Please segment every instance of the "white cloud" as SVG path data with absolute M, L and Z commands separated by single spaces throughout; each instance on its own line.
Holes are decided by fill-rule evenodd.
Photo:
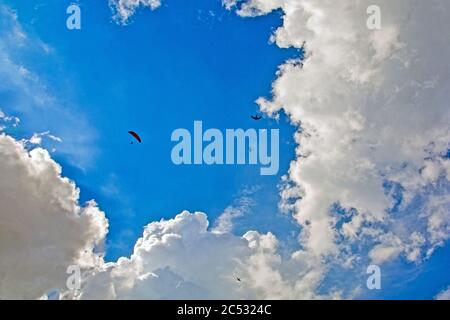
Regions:
M 286 189 L 282 191 L 284 208 L 292 209 L 302 229 L 301 238 L 302 249 L 287 256 L 279 254 L 278 240 L 274 235 L 249 231 L 243 237 L 230 234 L 233 219 L 241 214 L 225 214 L 219 231 L 209 229 L 206 214 L 184 212 L 170 220 L 150 223 L 136 244 L 132 256 L 105 265 L 95 249 L 105 237 L 107 221 L 93 202 L 81 207 L 78 203 L 78 191 L 70 181 L 60 177 L 60 168 L 42 148 L 27 152 L 22 143 L 4 135 L 0 136 L 0 196 L 2 207 L 0 226 L 0 297 L 36 297 L 53 288 L 64 290 L 65 266 L 74 263 L 82 264 L 87 268 L 79 298 L 121 299 L 135 298 L 320 298 L 318 291 L 331 266 L 341 263 L 348 269 L 361 261 L 359 255 L 365 255 L 376 263 L 384 263 L 402 255 L 408 260 L 417 262 L 431 255 L 435 247 L 444 243 L 449 237 L 449 161 L 442 156 L 447 152 L 450 135 L 448 99 L 450 66 L 446 60 L 450 53 L 450 43 L 442 31 L 449 28 L 450 6 L 447 1 L 414 2 L 406 1 L 379 1 L 382 11 L 382 30 L 370 32 L 365 25 L 367 1 L 342 3 L 334 1 L 292 0 L 245 1 L 237 10 L 241 16 L 256 16 L 280 8 L 284 11 L 283 24 L 272 38 L 279 47 L 305 47 L 307 59 L 301 64 L 291 60 L 281 67 L 273 87 L 273 100 L 258 99 L 261 109 L 271 114 L 283 110 L 302 128 L 296 134 L 298 158 L 291 163 Z M 125 23 L 140 5 L 156 8 L 160 1 L 136 1 L 111 1 L 121 23 Z M 20 73 L 22 80 L 31 75 L 15 64 L 7 65 Z M 341 290 L 330 288 L 325 297 L 341 297 Z M 340 204 L 342 216 L 329 209 L 334 204 Z M 401 217 L 390 211 L 397 203 Z M 238 2 L 226 1 L 227 8 L 235 7 Z M 26 34 L 15 32 L 17 39 L 26 39 Z M 343 286 L 350 286 L 351 279 L 345 279 Z M 362 250 L 358 253 L 352 252 L 354 246 Z M 392 188 L 383 186 L 390 181 Z
M 61 167 L 51 159 L 49 153 L 41 147 L 28 151 L 23 141 L 18 141 L 7 135 L 0 134 L 0 201 L 2 205 L 0 219 L 0 298 L 38 298 L 51 291 L 56 290 L 62 293 L 62 298 L 98 299 L 225 298 L 317 298 L 315 291 L 322 281 L 323 270 L 316 268 L 317 262 L 305 252 L 298 251 L 291 256 L 280 256 L 278 242 L 274 235 L 250 231 L 242 236 L 233 235 L 226 230 L 210 230 L 206 214 L 184 212 L 169 220 L 151 223 L 145 228 L 143 236 L 137 242 L 130 258 L 121 257 L 116 263 L 104 263 L 102 256 L 102 245 L 107 232 L 108 222 L 93 200 L 82 207 L 79 203 L 79 191 L 73 182 L 61 176 Z M 67 267 L 74 264 L 81 266 L 83 273 L 83 287 L 75 297 L 65 288 Z
M 223 233 L 229 233 L 233 231 L 235 220 L 243 216 L 251 210 L 255 203 L 253 199 L 252 200 L 252 195 L 261 188 L 257 186 L 252 187 L 246 187 L 241 193 L 237 200 L 235 200 L 233 204 L 227 207 L 221 215 L 216 219 L 214 228 L 213 229 L 214 232 Z
M 402 249 L 401 245 L 386 246 L 384 245 L 377 245 L 370 251 L 369 255 L 372 260 L 372 262 L 378 265 L 382 264 L 395 258 L 401 253 L 403 249 Z
M 242 216 L 247 213 L 251 204 L 246 198 L 245 198 L 240 200 L 240 204 L 237 206 L 231 206 L 227 207 L 224 211 L 218 218 L 215 224 L 214 231 L 219 233 L 223 233 L 232 232 L 234 224 L 234 220 Z
M 35 145 L 41 145 L 42 143 L 43 138 L 47 138 L 53 141 L 58 142 L 62 142 L 62 139 L 58 137 L 53 135 L 48 131 L 40 133 L 34 133 L 30 139 L 25 142 L 28 142 Z
M 6 114 L 0 108 L 0 131 L 2 131 L 8 127 L 16 127 L 20 124 L 20 120 L 19 118 L 14 116 L 10 116 Z
M 243 16 L 254 16 L 280 9 L 284 11 L 283 24 L 274 34 L 272 40 L 281 48 L 293 47 L 305 49 L 304 63 L 288 62 L 280 68 L 277 78 L 273 85 L 273 100 L 257 99 L 261 109 L 269 113 L 284 111 L 302 128 L 296 133 L 297 159 L 291 163 L 287 188 L 282 193 L 283 207 L 293 209 L 297 221 L 303 226 L 302 243 L 308 251 L 319 256 L 339 255 L 343 248 L 350 249 L 349 244 L 366 245 L 371 258 L 377 261 L 387 261 L 403 254 L 410 260 L 419 260 L 427 256 L 422 251 L 430 252 L 449 238 L 448 160 L 443 159 L 449 147 L 450 137 L 448 100 L 450 89 L 448 56 L 450 52 L 450 43 L 446 34 L 439 31 L 449 29 L 450 4 L 444 0 L 411 3 L 411 1 L 378 1 L 382 15 L 382 29 L 373 32 L 366 27 L 366 9 L 372 3 L 368 1 L 357 2 L 297 0 L 240 1 L 224 1 L 225 6 L 237 5 L 237 13 Z M 398 199 L 383 186 L 389 181 L 402 190 L 402 201 L 399 209 L 405 216 L 396 218 L 389 213 Z M 338 227 L 341 218 L 329 209 L 335 203 L 347 210 L 355 209 L 349 220 Z M 394 240 L 387 244 L 382 236 L 387 227 Z M 419 198 L 421 205 L 414 207 L 412 201 Z M 415 232 L 421 236 L 413 239 L 408 238 Z
M 77 264 L 89 269 L 102 262 L 101 255 L 93 252 L 100 250 L 107 231 L 108 224 L 103 213 L 99 210 L 94 202 L 90 202 L 83 206 L 79 204 L 79 191 L 69 179 L 61 177 L 61 168 L 50 157 L 46 150 L 39 148 L 27 151 L 23 144 L 4 134 L 0 134 L 0 244 L 0 298 L 14 298 L 25 299 L 38 298 L 53 288 L 64 289 L 67 265 Z
M 222 3 L 225 8 L 229 10 L 236 6 L 238 1 L 239 0 L 222 0 Z
M 322 271 L 315 269 L 304 254 L 297 252 L 295 256 L 283 258 L 278 254 L 278 242 L 274 235 L 251 231 L 240 237 L 227 233 L 209 232 L 206 214 L 182 212 L 173 219 L 150 223 L 145 229 L 143 237 L 138 240 L 130 258 L 121 258 L 115 263 L 108 263 L 98 272 L 86 279 L 79 298 L 84 299 L 207 299 L 241 299 L 245 298 L 274 299 L 288 299 L 317 297 L 314 292 L 322 279 Z M 238 276 L 242 282 L 237 281 Z
M 161 0 L 109 0 L 110 7 L 114 10 L 114 18 L 118 23 L 123 24 L 128 23 L 130 18 L 134 15 L 136 10 L 140 7 L 148 7 L 152 10 L 154 10 L 161 6 Z
M 449 288 L 445 289 L 442 291 L 437 295 L 436 295 L 435 299 L 438 300 L 450 300 L 450 287 L 447 287 Z
M 233 278 L 233 274 L 238 266 L 239 260 L 246 257 L 249 253 L 245 240 L 229 235 L 219 235 L 207 231 L 208 223 L 206 216 L 201 213 L 191 214 L 184 212 L 171 220 L 151 223 L 145 228 L 143 237 L 138 240 L 130 259 L 122 258 L 116 263 L 105 265 L 103 272 L 98 273 L 88 280 L 85 288 L 82 293 L 81 298 L 119 299 L 130 298 L 147 298 L 151 299 L 168 298 L 223 297 L 234 291 L 238 290 L 239 286 Z M 104 287 L 109 290 L 100 289 Z

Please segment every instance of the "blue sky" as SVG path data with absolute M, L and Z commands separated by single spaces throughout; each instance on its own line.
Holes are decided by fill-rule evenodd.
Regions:
M 110 221 L 110 232 L 108 238 L 107 260 L 129 254 L 144 225 L 151 221 L 172 217 L 183 210 L 207 212 L 212 221 L 247 188 L 257 186 L 261 188 L 254 196 L 255 206 L 245 218 L 245 226 L 237 221 L 236 232 L 254 229 L 284 234 L 295 229 L 290 217 L 277 213 L 278 183 L 294 156 L 292 136 L 294 130 L 284 116 L 279 120 L 265 119 L 257 123 L 249 117 L 259 110 L 254 102 L 260 95 L 268 95 L 278 67 L 286 59 L 299 56 L 297 50 L 280 50 L 268 41 L 271 33 L 280 22 L 280 12 L 253 20 L 243 19 L 223 9 L 219 1 L 209 1 L 165 4 L 157 11 L 142 10 L 133 18 L 134 22 L 125 27 L 112 23 L 111 11 L 105 2 L 80 2 L 82 13 L 82 28 L 79 32 L 53 26 L 65 25 L 67 4 L 61 1 L 35 2 L 35 5 L 6 1 L 10 6 L 19 12 L 19 21 L 53 49 L 51 56 L 38 59 L 34 56 L 27 57 L 27 67 L 39 73 L 63 105 L 68 107 L 76 118 L 83 118 L 88 128 L 74 126 L 68 128 L 50 116 L 43 121 L 29 118 L 26 114 L 18 114 L 29 131 L 50 131 L 54 134 L 65 136 L 62 132 L 68 130 L 66 144 L 83 129 L 89 134 L 83 143 L 88 149 L 75 150 L 66 155 L 56 152 L 54 157 L 63 167 L 63 174 L 76 181 L 81 190 L 81 201 L 95 199 L 107 214 Z M 259 176 L 259 166 L 176 166 L 171 163 L 170 152 L 174 144 L 170 140 L 171 132 L 178 128 L 193 129 L 193 120 L 202 120 L 205 128 L 280 128 L 281 153 L 279 175 L 271 177 Z M 136 130 L 144 140 L 143 145 L 131 145 L 127 130 Z M 73 153 L 82 160 L 74 164 Z
M 280 241 L 282 252 L 286 254 L 299 248 L 298 238 L 300 229 L 291 215 L 281 213 L 278 208 L 281 177 L 288 172 L 290 162 L 295 159 L 294 127 L 282 112 L 279 119 L 265 118 L 256 122 L 249 117 L 259 111 L 255 101 L 260 96 L 270 97 L 278 66 L 287 60 L 302 55 L 298 49 L 281 49 L 268 41 L 270 36 L 281 23 L 282 11 L 255 18 L 243 18 L 223 8 L 220 1 L 203 0 L 193 1 L 165 1 L 158 10 L 138 10 L 129 25 L 123 26 L 112 21 L 112 13 L 106 1 L 78 1 L 82 11 L 82 29 L 70 31 L 65 27 L 67 2 L 59 0 L 27 1 L 2 0 L 18 13 L 18 19 L 27 35 L 38 40 L 31 51 L 16 47 L 15 59 L 40 78 L 38 83 L 29 80 L 41 95 L 21 96 L 0 86 L 0 97 L 3 111 L 20 118 L 21 126 L 5 131 L 17 138 L 29 137 L 35 132 L 49 131 L 62 139 L 62 143 L 45 140 L 43 146 L 50 150 L 55 148 L 52 156 L 62 167 L 62 175 L 74 180 L 81 191 L 81 203 L 94 198 L 109 219 L 109 232 L 106 242 L 106 261 L 113 261 L 122 256 L 129 256 L 145 225 L 162 218 L 169 219 L 184 210 L 206 212 L 211 224 L 230 206 L 239 206 L 239 199 L 247 195 L 252 201 L 249 211 L 235 221 L 233 233 L 240 235 L 249 230 L 257 230 L 262 233 L 273 232 Z M 259 166 L 176 166 L 171 161 L 171 132 L 178 128 L 192 129 L 194 120 L 202 120 L 204 128 L 264 128 L 280 130 L 280 168 L 277 176 L 260 176 Z M 447 285 L 450 265 L 450 251 L 447 245 L 437 249 L 434 255 L 419 265 L 401 260 L 390 261 L 384 268 L 384 290 L 371 292 L 364 289 L 359 298 L 418 299 L 431 299 Z M 328 275 L 320 289 L 326 291 L 354 273 L 337 270 Z M 138 132 L 143 140 L 143 144 L 130 144 L 129 129 Z M 359 277 L 366 276 L 363 269 Z

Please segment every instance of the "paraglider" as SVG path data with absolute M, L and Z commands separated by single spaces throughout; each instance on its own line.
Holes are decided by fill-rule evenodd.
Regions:
M 128 133 L 134 137 L 140 144 L 142 141 L 141 137 L 135 132 L 133 131 L 128 131 Z M 133 142 L 130 143 L 133 144 Z
M 252 114 L 251 118 L 254 120 L 259 120 L 263 117 L 261 116 L 257 116 L 259 115 L 253 116 Z

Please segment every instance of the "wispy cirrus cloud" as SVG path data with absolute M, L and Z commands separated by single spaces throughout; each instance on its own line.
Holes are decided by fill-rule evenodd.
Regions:
M 46 61 L 50 64 L 55 61 L 55 51 L 33 34 L 27 34 L 21 25 L 17 13 L 7 6 L 0 4 L 0 87 L 1 111 L 24 121 L 20 129 L 24 131 L 24 135 L 32 136 L 34 133 L 51 131 L 53 135 L 61 138 L 64 142 L 55 146 L 57 152 L 67 156 L 68 161 L 73 165 L 82 168 L 90 167 L 97 152 L 95 145 L 96 131 L 86 118 L 86 116 L 78 110 L 77 106 L 68 102 L 68 97 L 62 96 L 53 91 L 52 87 L 48 85 L 45 79 L 45 75 L 40 74 L 34 70 L 33 60 L 25 59 L 27 55 L 32 54 L 35 58 L 39 57 L 41 62 Z
M 242 217 L 246 214 L 250 212 L 255 205 L 254 195 L 260 190 L 260 186 L 254 186 L 252 187 L 247 187 L 242 191 L 234 202 L 224 210 L 222 214 L 216 219 L 214 227 L 212 232 L 223 233 L 229 233 L 233 231 L 234 225 L 236 220 Z

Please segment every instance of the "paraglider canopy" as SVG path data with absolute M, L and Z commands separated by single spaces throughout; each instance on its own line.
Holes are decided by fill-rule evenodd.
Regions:
M 128 133 L 132 135 L 140 144 L 142 141 L 140 137 L 136 132 L 132 131 L 128 131 Z

